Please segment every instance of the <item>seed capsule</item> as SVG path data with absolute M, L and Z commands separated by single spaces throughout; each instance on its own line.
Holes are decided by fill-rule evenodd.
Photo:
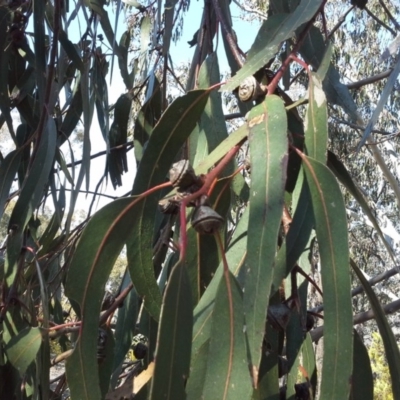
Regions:
M 210 207 L 206 205 L 199 205 L 194 211 L 191 221 L 193 227 L 198 233 L 203 234 L 212 234 L 216 232 L 221 226 L 224 220 L 219 214 Z

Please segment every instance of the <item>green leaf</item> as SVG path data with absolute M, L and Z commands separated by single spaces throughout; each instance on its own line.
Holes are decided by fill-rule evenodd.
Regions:
M 249 130 L 248 125 L 244 124 L 232 133 L 211 152 L 195 169 L 197 174 L 207 173 L 208 170 L 216 164 L 219 160 L 223 158 L 226 153 L 234 146 L 242 141 L 249 135 Z
M 192 353 L 194 357 L 206 341 L 210 338 L 211 330 L 211 318 L 214 306 L 215 299 L 218 288 L 223 272 L 222 262 L 216 271 L 214 276 L 194 310 L 194 317 L 193 338 Z M 226 253 L 226 257 L 229 268 L 237 276 L 242 266 L 243 266 L 246 255 L 248 218 L 249 214 L 249 208 L 246 208 L 237 226 L 229 247 Z
M 131 41 L 131 37 L 129 29 L 128 31 L 124 32 L 121 38 L 119 43 L 120 51 L 120 56 L 118 59 L 119 66 L 121 74 L 126 87 L 128 90 L 132 89 L 134 77 L 133 70 L 130 74 L 128 71 L 128 52 L 130 47 Z
M 277 53 L 282 42 L 290 38 L 298 27 L 312 19 L 321 6 L 323 0 L 302 0 L 294 12 L 288 15 L 282 14 L 276 14 L 271 16 L 264 22 L 257 35 L 255 42 L 249 52 L 248 58 L 245 64 L 237 73 L 222 89 L 228 91 L 235 89 L 239 85 L 242 80 L 251 75 L 268 63 L 271 58 Z
M 76 128 L 78 123 L 80 120 L 83 110 L 82 87 L 80 83 L 81 81 L 81 76 L 78 76 L 74 89 L 72 96 L 72 99 L 68 108 L 65 116 L 62 122 L 60 130 L 62 133 L 61 137 L 59 138 L 60 142 L 60 146 L 69 138 L 72 133 Z
M 42 343 L 42 335 L 40 329 L 28 327 L 19 332 L 16 336 L 12 337 L 5 347 L 5 351 L 8 359 L 13 366 L 18 369 L 19 373 L 23 375 L 28 367 L 34 360 L 38 351 Z
M 400 375 L 400 353 L 396 339 L 391 328 L 380 303 L 371 286 L 364 276 L 362 272 L 351 258 L 350 263 L 360 282 L 363 287 L 373 310 L 376 323 L 377 323 L 380 335 L 381 335 L 390 372 L 392 383 L 393 398 L 396 399 L 400 398 L 400 382 L 398 378 Z
M 287 125 L 286 113 L 283 102 L 278 96 L 267 96 L 265 101 L 251 110 L 248 119 L 251 165 L 250 211 L 248 233 L 249 240 L 247 246 L 244 304 L 251 366 L 254 382 L 258 382 L 258 368 L 261 358 L 261 346 L 263 339 L 266 316 L 273 276 L 274 262 L 277 246 L 277 240 L 280 227 L 283 208 L 288 154 Z
M 207 367 L 203 390 L 201 398 L 208 399 L 250 399 L 252 391 L 251 382 L 249 378 L 244 331 L 244 322 L 242 292 L 235 278 L 228 269 L 221 278 L 216 296 L 212 319 L 212 324 Z
M 348 267 L 349 257 L 346 214 L 343 198 L 337 182 L 328 168 L 319 162 L 308 157 L 304 156 L 303 163 L 312 199 L 315 223 L 321 261 L 322 281 L 324 296 L 324 354 L 321 384 L 321 398 L 328 399 L 348 399 L 350 387 L 349 383 L 352 371 L 352 310 L 350 280 L 350 276 Z
M 352 381 L 351 400 L 374 400 L 374 380 L 370 360 L 367 349 L 356 330 L 354 330 L 353 364 L 355 367 L 353 371 Z
M 305 123 L 306 127 L 305 138 L 305 143 L 307 150 L 307 154 L 317 160 L 323 163 L 326 163 L 326 155 L 328 140 L 327 102 L 326 101 L 325 94 L 322 87 L 322 81 L 316 73 L 311 73 L 311 78 L 309 81 L 309 104 L 306 115 Z
M 187 397 L 185 398 L 188 400 L 197 400 L 199 397 L 199 393 L 201 393 L 203 389 L 207 370 L 207 364 L 209 356 L 209 345 L 210 341 L 208 340 L 203 343 L 203 344 L 198 351 L 195 356 L 192 355 L 191 367 L 190 369 L 191 371 L 189 379 L 186 386 Z
M 199 123 L 200 129 L 199 133 L 200 137 L 204 136 L 206 140 L 206 144 L 201 145 L 201 142 L 198 143 L 196 151 L 196 157 L 192 165 L 195 167 L 228 136 L 222 105 L 221 94 L 216 91 L 212 91 Z M 220 74 L 217 54 L 212 52 L 203 63 L 200 69 L 198 81 L 199 87 L 205 89 L 212 86 L 220 81 Z M 225 173 L 228 175 L 234 171 L 229 171 Z
M 21 250 L 24 230 L 28 223 L 34 211 L 39 204 L 42 198 L 44 188 L 47 182 L 54 160 L 57 133 L 54 120 L 49 118 L 42 135 L 37 152 L 28 176 L 26 177 L 19 196 L 10 218 L 9 226 L 14 228 L 14 232 L 10 237 L 7 244 L 6 261 L 5 270 L 7 282 L 10 286 L 13 281 L 16 271 L 15 266 Z
M 45 7 L 43 3 L 39 2 L 34 2 L 33 7 L 33 16 L 34 38 L 35 36 L 34 45 L 34 56 L 36 73 L 37 87 L 38 92 L 39 96 L 39 103 L 41 110 L 44 106 L 44 101 L 46 82 L 45 78 L 46 76 L 45 72 L 46 70 L 46 39 L 44 21 L 45 23 Z
M 357 120 L 357 106 L 348 88 L 344 84 L 340 82 L 340 77 L 339 73 L 331 62 L 323 82 L 323 88 L 329 103 L 335 104 L 341 106 L 349 115 L 353 120 Z M 308 33 L 300 49 L 300 53 L 306 62 L 306 63 L 311 65 L 315 70 L 318 70 L 325 54 L 326 54 L 326 43 L 319 29 L 313 26 Z
M 185 384 L 189 374 L 193 320 L 192 296 L 186 268 L 183 264 L 179 263 L 173 268 L 171 273 L 164 297 L 160 322 L 159 327 L 155 360 L 155 367 L 152 382 L 150 399 L 154 400 L 163 399 L 168 399 L 172 400 L 185 398 Z
M 128 122 L 130 114 L 132 102 L 130 98 L 125 95 L 121 95 L 118 99 L 115 105 L 114 116 L 114 120 L 109 131 L 109 144 L 110 148 L 126 145 L 128 132 Z M 127 151 L 125 147 L 122 148 L 111 150 L 107 157 L 107 167 L 112 185 L 113 185 L 114 189 L 118 186 L 122 186 L 122 182 L 121 178 L 122 174 L 128 171 L 127 155 Z
M 279 365 L 278 356 L 281 352 L 280 345 L 282 341 L 280 333 L 274 329 L 268 323 L 266 330 L 266 334 L 264 348 L 267 348 L 271 351 L 264 351 L 261 358 L 257 388 L 253 390 L 252 400 L 262 400 L 266 399 L 271 400 L 280 400 L 279 389 Z M 275 302 L 275 299 L 271 300 Z
M 202 90 L 196 90 L 176 99 L 164 113 L 152 132 L 142 159 L 138 167 L 132 194 L 137 195 L 164 182 L 170 167 L 174 160 L 176 155 L 194 128 L 203 111 L 210 92 Z M 161 301 L 158 288 L 155 282 L 152 257 L 154 252 L 149 244 L 153 242 L 155 219 L 158 208 L 158 194 L 151 194 L 142 200 L 138 206 L 132 233 L 127 241 L 127 254 L 130 273 L 138 293 L 145 296 L 145 305 L 154 319 L 158 319 Z M 154 290 L 148 291 L 151 286 Z M 156 296 L 155 289 L 159 295 Z
M 396 264 L 396 257 L 394 253 L 392 248 L 387 241 L 376 219 L 374 214 L 368 204 L 362 193 L 354 182 L 351 176 L 344 165 L 336 155 L 330 151 L 328 151 L 328 161 L 327 165 L 337 178 L 346 188 L 355 199 L 361 207 L 363 211 L 367 216 L 381 239 L 392 259 Z
M 283 280 L 290 272 L 306 247 L 312 230 L 314 226 L 314 220 L 311 199 L 308 186 L 304 182 L 303 174 L 300 174 L 298 179 L 295 191 L 299 190 L 300 193 L 291 224 L 287 235 L 284 242 L 280 248 L 276 257 L 274 273 L 271 294 L 274 294 L 279 288 Z
M 10 152 L 0 164 L 0 217 L 3 215 L 4 207 L 9 196 L 11 187 L 17 172 L 20 165 L 21 153 L 18 149 Z
M 109 204 L 94 215 L 84 230 L 71 261 L 66 281 L 65 290 L 67 297 L 74 300 L 79 304 L 82 323 L 79 339 L 71 356 L 66 363 L 66 370 L 72 397 L 76 396 L 83 399 L 97 399 L 101 398 L 99 390 L 99 379 L 97 371 L 97 340 L 93 340 L 98 334 L 99 315 L 104 292 L 104 288 L 115 261 L 123 248 L 124 243 L 121 237 L 127 237 L 131 231 L 135 213 L 136 200 L 131 198 L 123 198 Z
M 155 125 L 162 113 L 162 100 L 160 86 L 159 82 L 153 72 L 149 79 L 150 82 L 147 91 L 147 98 L 139 112 L 135 122 L 134 131 L 134 145 L 136 161 L 139 163 L 143 156 L 144 149 Z
M 118 310 L 117 321 L 115 329 L 115 343 L 113 367 L 112 387 L 114 388 L 117 382 L 120 371 L 119 365 L 120 366 L 132 343 L 132 339 L 136 328 L 135 324 L 131 321 L 137 321 L 138 311 L 139 306 L 138 303 L 138 297 L 135 289 L 133 288 L 129 293 L 125 299 L 122 306 Z M 128 271 L 126 270 L 121 284 L 120 291 L 121 292 L 128 286 L 131 281 L 131 279 Z
M 164 24 L 163 45 L 163 49 L 162 53 L 163 57 L 167 57 L 169 52 L 170 42 L 171 42 L 172 32 L 174 25 L 174 12 L 175 6 L 179 0 L 166 0 L 164 6 Z
M 314 347 L 311 337 L 309 333 L 307 333 L 306 337 L 303 343 L 302 349 L 302 353 L 303 367 L 310 383 L 312 388 L 312 392 L 315 397 L 317 382 L 317 372 L 315 356 Z

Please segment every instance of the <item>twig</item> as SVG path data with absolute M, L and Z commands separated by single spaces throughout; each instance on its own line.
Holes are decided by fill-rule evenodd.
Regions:
M 392 73 L 393 69 L 389 67 L 389 69 L 376 75 L 360 80 L 359 81 L 350 83 L 345 85 L 349 89 L 357 89 L 365 85 L 371 84 L 381 80 L 387 77 Z
M 354 9 L 355 5 L 353 5 L 339 18 L 338 22 L 333 28 L 329 34 L 328 37 L 328 39 L 335 33 L 344 22 L 348 14 Z
M 399 273 L 399 266 L 397 266 L 393 268 L 375 276 L 369 280 L 368 281 L 371 286 L 373 286 L 380 282 L 389 278 Z M 360 285 L 352 290 L 351 294 L 352 296 L 353 297 L 360 294 L 364 291 L 363 287 Z M 325 306 L 321 305 L 319 306 L 314 308 L 308 311 L 311 311 L 317 313 L 321 312 L 324 308 L 324 307 Z
M 116 150 L 122 149 L 127 146 L 126 152 L 130 151 L 134 146 L 133 145 L 133 141 L 129 141 L 129 142 L 113 147 L 109 149 L 110 152 Z M 99 152 L 92 155 L 90 157 L 91 160 L 96 158 L 108 154 L 107 149 L 103 151 Z M 74 167 L 81 164 L 84 161 L 80 160 L 79 160 L 74 162 L 66 164 L 66 167 L 69 168 Z M 53 169 L 53 173 L 55 173 L 58 171 L 55 169 Z
M 340 119 L 334 116 L 330 117 L 341 124 L 344 124 L 352 128 L 360 130 L 365 130 L 365 127 L 362 126 L 345 120 Z M 397 132 L 393 133 L 387 131 L 374 129 L 374 130 L 371 131 L 374 133 L 376 133 L 389 136 L 394 136 L 400 134 Z
M 225 34 L 226 39 L 235 59 L 240 68 L 244 64 L 240 54 L 241 52 L 238 46 L 237 42 L 232 33 L 231 27 L 228 28 L 227 24 L 222 13 L 218 0 L 212 0 L 212 1 L 217 18 L 221 25 L 222 30 Z
M 383 0 L 379 0 L 379 4 L 380 3 L 387 14 L 389 18 L 395 26 L 396 30 L 400 30 L 400 25 L 397 21 L 393 16 L 387 7 Z
M 396 32 L 386 24 L 382 21 L 376 16 L 365 6 L 365 8 L 364 8 L 368 15 L 369 15 L 379 24 L 385 28 L 394 36 L 396 36 Z
M 281 78 L 282 78 L 286 70 L 289 66 L 292 60 L 295 59 L 299 62 L 300 60 L 297 59 L 296 55 L 304 40 L 312 26 L 313 26 L 315 17 L 323 10 L 327 0 L 324 0 L 321 5 L 315 14 L 306 25 L 302 32 L 300 34 L 294 47 L 287 58 L 283 62 L 281 66 L 268 86 L 268 95 L 273 94 L 275 91 Z M 299 63 L 304 66 L 304 62 L 303 64 Z
M 228 164 L 239 150 L 243 144 L 244 140 L 243 140 L 229 150 L 216 167 L 207 174 L 204 179 L 203 186 L 199 190 L 192 194 L 187 196 L 181 201 L 180 210 L 180 245 L 179 243 L 180 250 L 180 254 L 179 261 L 181 262 L 185 261 L 187 244 L 186 221 L 186 208 L 188 204 L 197 199 L 201 196 L 207 194 L 210 188 L 213 184 L 215 180 L 222 171 Z
M 354 316 L 353 325 L 359 324 L 375 318 L 373 310 L 368 310 L 368 311 L 360 313 Z M 382 307 L 384 314 L 388 315 L 400 310 L 400 299 L 390 303 Z M 313 343 L 317 341 L 323 336 L 323 326 L 320 326 L 310 332 Z

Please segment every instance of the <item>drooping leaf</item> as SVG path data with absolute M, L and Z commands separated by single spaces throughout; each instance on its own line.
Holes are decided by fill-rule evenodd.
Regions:
M 284 242 L 277 253 L 274 272 L 271 294 L 274 294 L 279 288 L 283 279 L 288 275 L 304 250 L 307 244 L 314 225 L 313 210 L 308 186 L 304 182 L 303 176 L 299 175 L 295 192 L 299 192 L 297 204 L 289 230 Z
M 138 167 L 132 193 L 137 195 L 164 182 L 169 169 L 173 162 L 177 153 L 194 128 L 203 110 L 208 98 L 209 92 L 202 90 L 196 90 L 176 99 L 164 113 L 152 132 L 142 159 Z M 153 242 L 155 218 L 158 207 L 158 194 L 151 194 L 141 201 L 136 216 L 132 234 L 127 241 L 127 254 L 130 273 L 139 295 L 148 292 L 148 287 L 156 287 L 152 259 L 153 254 L 152 247 L 148 245 Z M 145 304 L 153 318 L 158 319 L 160 302 L 159 298 L 145 295 Z M 140 288 L 144 283 L 146 290 Z
M 316 230 L 321 260 L 322 281 L 324 296 L 324 307 L 325 311 L 324 318 L 324 354 L 321 385 L 321 397 L 328 399 L 348 398 L 350 389 L 349 383 L 352 371 L 352 312 L 350 288 L 349 257 L 346 214 L 342 195 L 339 186 L 330 170 L 318 161 L 304 156 L 303 163 L 312 200 Z
M 261 344 L 263 339 L 265 322 L 273 276 L 274 260 L 277 247 L 277 242 L 283 208 L 287 161 L 288 156 L 287 123 L 286 114 L 283 102 L 278 96 L 267 96 L 265 101 L 251 110 L 248 119 L 251 165 L 250 211 L 248 233 L 249 240 L 247 246 L 244 304 L 251 366 L 254 382 L 258 382 L 258 368 L 261 358 Z
M 117 382 L 120 370 L 119 367 L 128 351 L 131 345 L 135 330 L 138 312 L 138 302 L 139 300 L 135 289 L 133 288 L 126 297 L 122 306 L 118 310 L 117 323 L 115 329 L 115 343 L 113 367 L 112 387 L 114 387 Z M 131 279 L 128 271 L 126 270 L 119 290 L 122 291 L 128 286 L 131 281 Z
M 22 330 L 7 343 L 5 347 L 5 351 L 8 359 L 13 366 L 18 370 L 21 375 L 23 375 L 28 367 L 34 360 L 39 349 L 42 343 L 42 335 L 40 329 L 28 327 Z
M 194 310 L 193 342 L 192 347 L 192 353 L 194 357 L 206 341 L 210 338 L 211 332 L 211 319 L 216 295 L 223 272 L 222 262 L 216 271 L 214 276 Z M 248 218 L 249 214 L 249 208 L 246 208 L 237 226 L 229 247 L 226 253 L 227 264 L 234 275 L 238 275 L 240 270 L 244 263 L 246 255 Z
M 334 104 L 341 106 L 350 117 L 356 121 L 358 116 L 357 111 L 357 107 L 349 90 L 344 84 L 340 82 L 340 74 L 331 62 L 323 82 L 323 88 L 328 102 Z M 307 34 L 301 47 L 300 48 L 300 53 L 307 63 L 311 65 L 317 71 L 326 53 L 327 46 L 324 39 L 319 29 L 313 26 Z
M 209 353 L 206 373 L 204 385 L 202 393 L 202 398 L 209 399 L 250 399 L 252 391 L 251 382 L 249 377 L 244 330 L 243 301 L 241 288 L 232 274 L 228 269 L 221 278 L 216 296 L 212 319 L 211 335 L 209 347 Z
M 132 89 L 134 77 L 133 71 L 129 72 L 128 69 L 128 53 L 130 45 L 131 39 L 130 30 L 123 33 L 120 39 L 119 45 L 120 49 L 120 56 L 118 60 L 120 71 L 125 85 L 128 90 Z
M 164 297 L 160 321 L 155 359 L 155 367 L 152 382 L 150 399 L 154 400 L 163 399 L 168 399 L 172 400 L 185 398 L 185 391 L 184 387 L 189 375 L 189 371 L 191 351 L 191 343 L 193 323 L 192 302 L 192 296 L 186 268 L 184 264 L 178 263 L 173 269 L 171 273 Z
M 313 18 L 322 4 L 322 0 L 302 0 L 298 7 L 290 15 L 278 14 L 273 15 L 266 20 L 262 26 L 250 51 L 246 63 L 237 73 L 223 88 L 223 90 L 232 90 L 236 88 L 242 80 L 251 75 L 268 63 L 268 62 L 277 52 L 281 43 L 285 40 L 290 38 L 298 27 Z
M 9 227 L 13 229 L 13 233 L 9 238 L 7 246 L 5 272 L 7 281 L 10 286 L 13 281 L 16 271 L 15 265 L 20 254 L 22 243 L 24 230 L 28 223 L 34 211 L 39 204 L 43 195 L 43 191 L 53 164 L 56 145 L 56 127 L 53 119 L 49 118 L 44 130 L 31 168 L 23 186 L 10 218 Z
M 14 150 L 7 155 L 0 165 L 0 217 L 3 215 L 4 207 L 9 196 L 10 189 L 17 172 L 20 164 L 21 152 L 18 150 Z
M 400 353 L 396 339 L 387 319 L 381 305 L 379 300 L 373 290 L 371 286 L 355 262 L 351 258 L 350 263 L 360 282 L 363 287 L 374 312 L 374 317 L 378 326 L 379 332 L 382 338 L 386 357 L 391 377 L 393 395 L 394 399 L 400 398 L 400 382 L 398 378 L 400 371 Z
M 125 146 L 127 142 L 128 128 L 128 122 L 130 114 L 132 102 L 129 97 L 125 95 L 121 95 L 116 102 L 114 114 L 114 120 L 110 128 L 109 135 L 109 144 L 111 149 L 107 159 L 107 166 L 111 181 L 114 187 L 115 188 L 122 185 L 121 175 L 128 171 L 127 155 Z M 117 149 L 113 149 L 118 146 L 121 147 Z
M 325 163 L 326 161 L 326 155 L 328 140 L 327 104 L 326 101 L 325 94 L 322 87 L 322 81 L 316 73 L 311 73 L 311 78 L 309 82 L 309 105 L 307 111 L 305 123 L 306 128 L 305 137 L 305 143 L 307 150 L 307 154 L 320 162 Z
M 352 381 L 351 396 L 351 400 L 373 400 L 374 396 L 374 380 L 370 360 L 367 349 L 357 332 L 354 329 L 353 336 L 354 334 L 353 357 L 353 364 L 355 367 L 353 371 Z
M 361 207 L 363 211 L 367 216 L 371 222 L 378 234 L 394 262 L 396 262 L 396 257 L 394 253 L 392 248 L 387 241 L 380 227 L 376 218 L 368 204 L 362 193 L 353 180 L 350 174 L 344 165 L 335 154 L 328 150 L 328 166 L 333 173 L 336 177 L 346 188 L 356 200 Z

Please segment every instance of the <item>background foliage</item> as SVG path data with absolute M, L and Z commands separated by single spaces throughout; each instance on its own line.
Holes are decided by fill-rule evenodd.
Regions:
M 400 199 L 398 145 L 399 71 L 399 6 L 382 0 L 328 1 L 324 0 L 246 1 L 206 0 L 194 26 L 187 26 L 186 19 L 195 5 L 185 0 L 149 2 L 84 0 L 80 2 L 52 1 L 3 1 L 0 5 L 0 208 L 1 212 L 0 305 L 0 398 L 9 399 L 169 399 L 347 399 L 400 398 L 400 354 L 398 348 L 398 263 L 400 238 L 398 218 Z M 193 61 L 174 60 L 170 44 L 181 41 L 184 29 L 194 29 L 187 47 Z M 250 30 L 236 30 L 232 12 L 235 6 Z M 180 173 L 180 160 L 188 160 L 186 175 Z M 64 365 L 58 376 L 50 375 L 56 365 Z M 252 34 L 251 48 L 239 47 Z M 108 199 L 97 208 L 98 198 Z

